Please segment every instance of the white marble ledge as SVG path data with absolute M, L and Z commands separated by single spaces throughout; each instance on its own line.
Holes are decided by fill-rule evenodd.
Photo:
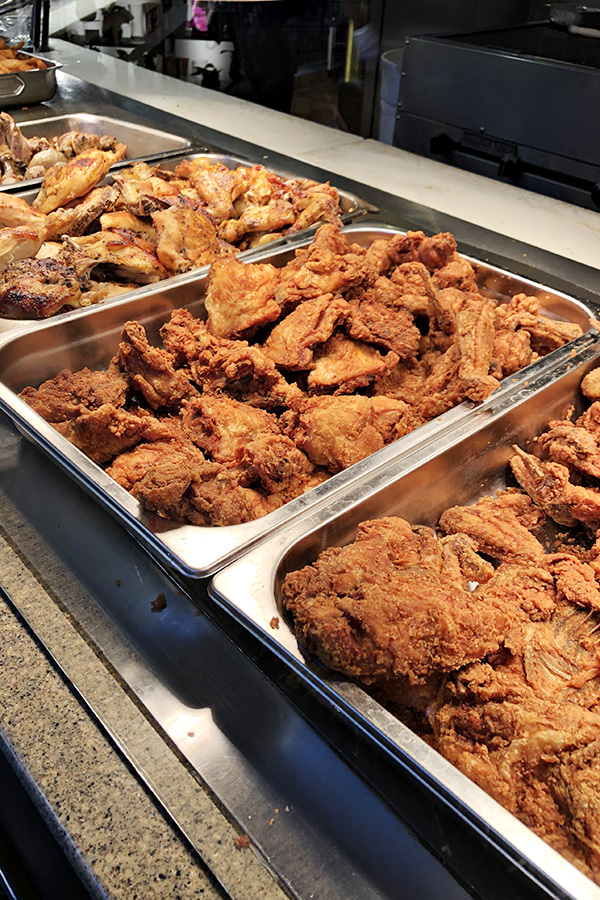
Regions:
M 436 162 L 374 141 L 361 138 L 168 77 L 63 41 L 53 39 L 54 56 L 66 64 L 66 71 L 99 86 L 222 132 L 315 165 L 362 183 L 590 266 L 600 269 L 600 217 L 598 213 Z
M 269 150 L 293 156 L 295 151 L 300 152 L 363 142 L 362 138 L 283 113 L 267 109 L 255 104 L 170 77 L 61 40 L 52 39 L 52 57 L 64 63 L 65 71 L 103 88 L 197 123 L 264 147 Z

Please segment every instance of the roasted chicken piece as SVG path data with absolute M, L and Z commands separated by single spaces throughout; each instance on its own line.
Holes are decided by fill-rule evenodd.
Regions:
M 72 159 L 56 171 L 52 169 L 46 174 L 39 193 L 33 202 L 33 207 L 41 212 L 48 213 L 64 206 L 73 199 L 84 196 L 103 179 L 112 165 L 123 157 L 126 151 L 126 146 L 118 143 L 113 151 L 105 151 L 95 148 L 85 151 Z
M 136 216 L 146 216 L 167 206 L 170 200 L 176 200 L 180 194 L 177 186 L 155 174 L 157 167 L 152 168 L 144 163 L 138 163 L 130 168 L 114 174 L 114 182 L 119 191 L 125 208 L 132 214 Z
M 0 230 L 0 272 L 16 261 L 33 258 L 40 249 L 45 239 L 45 226 L 43 225 L 19 226 L 11 228 L 4 228 Z
M 0 193 L 0 227 L 8 227 L 12 228 L 20 226 L 39 227 L 44 225 L 46 221 L 46 216 L 42 213 L 35 210 L 24 200 L 6 192 Z
M 100 216 L 100 225 L 102 230 L 113 230 L 118 233 L 124 231 L 136 234 L 153 244 L 157 244 L 157 235 L 154 227 L 150 220 L 141 218 L 125 210 L 117 210 L 119 211 L 107 212 Z
M 179 273 L 211 263 L 220 253 L 220 246 L 215 226 L 212 220 L 205 212 L 183 205 L 178 205 L 152 214 L 152 221 L 158 237 L 156 253 L 162 264 L 171 272 Z
M 230 243 L 235 244 L 247 233 L 259 232 L 264 233 L 270 233 L 282 229 L 293 224 L 296 219 L 296 215 L 291 202 L 279 199 L 269 201 L 266 205 L 247 207 L 238 219 L 229 219 L 222 222 L 219 227 L 219 237 Z
M 58 312 L 67 307 L 76 308 L 82 305 L 82 291 L 77 273 L 74 268 L 52 259 L 25 259 L 8 265 L 2 273 L 0 280 L 0 315 L 9 318 L 23 318 L 30 319 L 45 318 Z
M 99 218 L 101 214 L 114 207 L 118 194 L 114 187 L 108 185 L 95 188 L 75 203 L 71 203 L 68 207 L 55 210 L 46 216 L 46 240 L 52 241 L 58 237 L 82 235 L 95 220 Z
M 65 238 L 65 257 L 74 264 L 79 260 L 89 262 L 91 266 L 103 265 L 109 267 L 118 277 L 141 284 L 151 283 L 168 277 L 169 273 L 158 259 L 153 245 L 136 235 L 123 232 L 101 231 L 90 235 L 72 238 Z
M 192 160 L 185 160 L 176 167 L 175 176 L 186 178 L 191 184 L 205 206 L 206 210 L 217 223 L 235 217 L 234 201 L 242 193 L 244 186 L 243 174 L 235 170 L 231 170 L 221 163 L 212 164 L 210 160 L 205 158 L 199 158 Z

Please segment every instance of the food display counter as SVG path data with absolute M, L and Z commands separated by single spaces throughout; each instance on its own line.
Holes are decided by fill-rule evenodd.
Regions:
M 170 566 L 168 554 L 156 561 L 88 494 L 36 448 L 5 414 L 0 415 L 0 605 L 4 662 L 0 687 L 1 743 L 91 896 L 282 898 L 422 898 L 598 896 L 598 889 L 581 875 L 570 893 L 568 871 L 544 878 L 543 851 L 535 844 L 535 865 L 499 844 L 485 822 L 469 816 L 407 760 L 390 757 L 377 730 L 341 713 L 336 692 L 319 692 L 222 601 L 222 593 L 236 595 L 235 572 L 241 573 L 240 598 L 248 587 L 243 563 L 209 592 L 209 581 Z M 307 150 L 310 161 L 300 160 L 289 143 L 289 156 L 142 103 L 76 78 L 76 67 L 58 74 L 59 92 L 50 103 L 15 114 L 18 122 L 83 112 L 123 119 L 172 134 L 212 152 L 245 158 L 304 177 L 327 180 L 367 202 L 359 223 L 382 222 L 399 230 L 453 231 L 463 254 L 545 287 L 555 296 L 567 295 L 587 313 L 600 305 L 596 269 L 547 252 L 539 238 L 533 247 L 461 219 L 459 199 L 453 217 L 316 165 L 317 150 Z M 334 491 L 311 510 L 311 529 L 333 515 L 338 498 Z M 330 143 L 355 149 L 358 140 L 331 133 Z M 588 353 L 594 338 L 583 334 L 582 344 L 564 354 Z M 370 142 L 360 142 L 367 156 Z

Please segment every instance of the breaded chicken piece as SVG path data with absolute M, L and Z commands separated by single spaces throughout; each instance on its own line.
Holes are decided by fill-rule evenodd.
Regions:
M 46 381 L 37 388 L 25 387 L 19 395 L 40 415 L 47 421 L 54 424 L 77 418 L 85 411 L 97 409 L 107 402 L 115 407 L 123 406 L 126 399 L 128 384 L 126 377 L 113 369 L 107 372 L 85 368 L 74 373 L 68 369 L 63 370 L 55 377 Z

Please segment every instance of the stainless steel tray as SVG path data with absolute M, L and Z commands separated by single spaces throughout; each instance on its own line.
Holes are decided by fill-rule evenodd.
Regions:
M 127 150 L 124 159 L 113 165 L 110 170 L 118 169 L 137 161 L 144 160 L 164 159 L 192 147 L 193 143 L 190 139 L 159 130 L 139 123 L 117 118 L 86 113 L 77 113 L 30 120 L 18 124 L 25 138 L 42 137 L 49 139 L 70 131 L 78 131 L 113 136 L 120 142 L 126 144 Z M 35 178 L 10 184 L 0 185 L 0 191 L 21 192 L 40 187 L 43 178 Z M 33 199 L 35 193 L 25 195 L 27 199 Z
M 316 505 L 335 502 L 336 496 L 348 486 L 394 459 L 396 465 L 413 448 L 427 445 L 438 434 L 455 429 L 463 420 L 467 428 L 473 427 L 521 383 L 596 339 L 591 331 L 510 378 L 475 412 L 471 403 L 465 403 L 449 411 L 261 519 L 239 525 L 216 528 L 173 524 L 144 510 L 139 503 L 15 395 L 26 385 L 36 385 L 67 367 L 76 370 L 86 366 L 95 368 L 107 366 L 116 350 L 123 323 L 135 318 L 147 328 L 151 340 L 158 340 L 158 330 L 174 308 L 187 307 L 196 315 L 203 316 L 206 275 L 195 275 L 187 280 L 151 286 L 126 300 L 119 299 L 84 310 L 57 317 L 30 330 L 7 335 L 0 344 L 0 405 L 23 431 L 120 520 L 129 531 L 165 565 L 191 577 L 206 577 L 282 527 L 285 523 Z M 590 313 L 580 302 L 480 262 L 477 271 L 483 285 L 491 284 L 495 295 L 506 298 L 522 290 L 539 295 L 548 314 L 577 321 L 586 329 Z M 384 226 L 362 227 L 354 225 L 344 229 L 354 241 L 367 247 L 374 239 L 398 232 Z M 282 266 L 294 256 L 292 247 L 273 252 L 269 248 L 253 258 Z
M 600 898 L 600 889 L 357 686 L 338 676 L 325 674 L 321 665 L 306 661 L 280 607 L 282 581 L 288 573 L 313 562 L 326 547 L 343 545 L 353 540 L 359 523 L 367 519 L 394 515 L 435 528 L 442 511 L 456 504 L 470 504 L 504 486 L 513 442 L 527 448 L 552 419 L 563 417 L 569 406 L 582 407 L 578 387 L 584 374 L 599 364 L 600 339 L 571 358 L 567 356 L 503 398 L 467 423 L 460 423 L 454 431 L 432 439 L 427 446 L 401 456 L 355 484 L 329 504 L 300 517 L 262 545 L 216 575 L 208 592 L 282 659 L 339 714 L 372 738 L 384 752 L 444 801 L 537 884 L 542 883 L 553 898 Z M 278 627 L 270 625 L 276 616 Z
M 16 106 L 28 106 L 44 102 L 52 98 L 56 92 L 57 87 L 56 76 L 57 69 L 62 68 L 62 64 L 37 55 L 19 51 L 21 55 L 30 57 L 34 56 L 47 64 L 47 68 L 42 70 L 39 69 L 0 74 L 0 110 Z

